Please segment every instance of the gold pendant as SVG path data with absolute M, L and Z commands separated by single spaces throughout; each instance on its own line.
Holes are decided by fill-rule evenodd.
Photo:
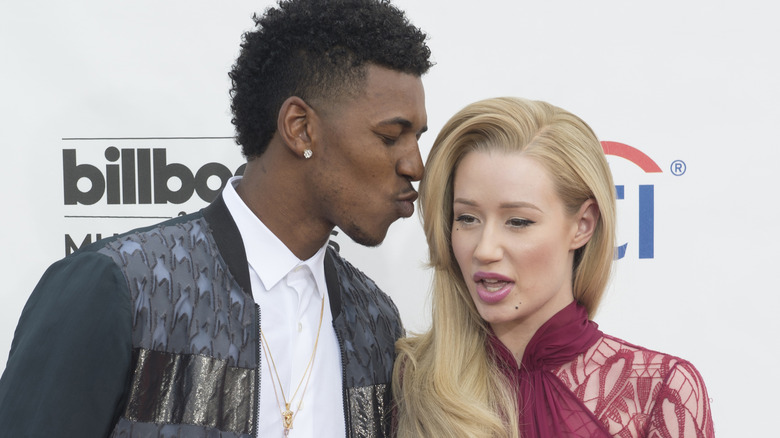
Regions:
M 285 403 L 285 409 L 282 413 L 283 424 L 285 431 L 285 436 L 289 435 L 288 434 L 290 429 L 292 429 L 293 413 L 290 409 L 289 403 Z

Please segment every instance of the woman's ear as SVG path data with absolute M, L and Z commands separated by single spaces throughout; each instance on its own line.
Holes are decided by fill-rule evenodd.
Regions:
M 575 216 L 577 228 L 570 247 L 571 250 L 575 250 L 584 246 L 592 237 L 600 217 L 600 213 L 597 202 L 591 198 L 584 202 Z
M 287 148 L 295 155 L 300 158 L 307 158 L 306 150 L 310 158 L 312 151 L 312 144 L 309 132 L 311 128 L 310 120 L 313 114 L 313 110 L 303 99 L 293 96 L 285 100 L 280 109 L 277 124 L 277 130 Z

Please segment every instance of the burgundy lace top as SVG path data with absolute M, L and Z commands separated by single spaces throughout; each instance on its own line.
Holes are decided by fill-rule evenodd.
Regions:
M 509 350 L 494 336 L 490 338 L 493 355 L 502 370 L 517 387 L 520 410 L 520 433 L 523 438 L 598 437 L 715 437 L 707 392 L 700 374 L 690 363 L 682 359 L 636 346 L 602 333 L 595 322 L 588 321 L 586 309 L 573 302 L 541 326 L 527 345 L 520 368 Z

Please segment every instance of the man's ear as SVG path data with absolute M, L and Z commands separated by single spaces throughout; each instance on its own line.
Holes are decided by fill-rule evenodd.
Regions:
M 283 103 L 280 109 L 277 122 L 277 130 L 287 148 L 297 157 L 304 158 L 304 151 L 308 150 L 312 152 L 312 145 L 311 138 L 309 134 L 311 127 L 310 121 L 313 114 L 313 110 L 303 99 L 293 96 L 286 99 Z
M 570 249 L 575 250 L 585 245 L 592 237 L 600 217 L 600 213 L 597 202 L 591 198 L 584 202 L 575 216 L 577 229 L 572 240 Z

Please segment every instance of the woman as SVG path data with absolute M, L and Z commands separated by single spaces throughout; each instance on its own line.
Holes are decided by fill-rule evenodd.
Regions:
M 497 98 L 470 104 L 447 123 L 435 141 L 420 188 L 420 203 L 433 269 L 433 323 L 429 333 L 399 341 L 394 383 L 398 437 L 618 437 L 714 436 L 706 389 L 697 370 L 685 360 L 639 347 L 600 332 L 590 318 L 595 313 L 611 272 L 615 237 L 615 194 L 611 174 L 599 141 L 588 125 L 572 114 L 546 103 L 512 98 Z

